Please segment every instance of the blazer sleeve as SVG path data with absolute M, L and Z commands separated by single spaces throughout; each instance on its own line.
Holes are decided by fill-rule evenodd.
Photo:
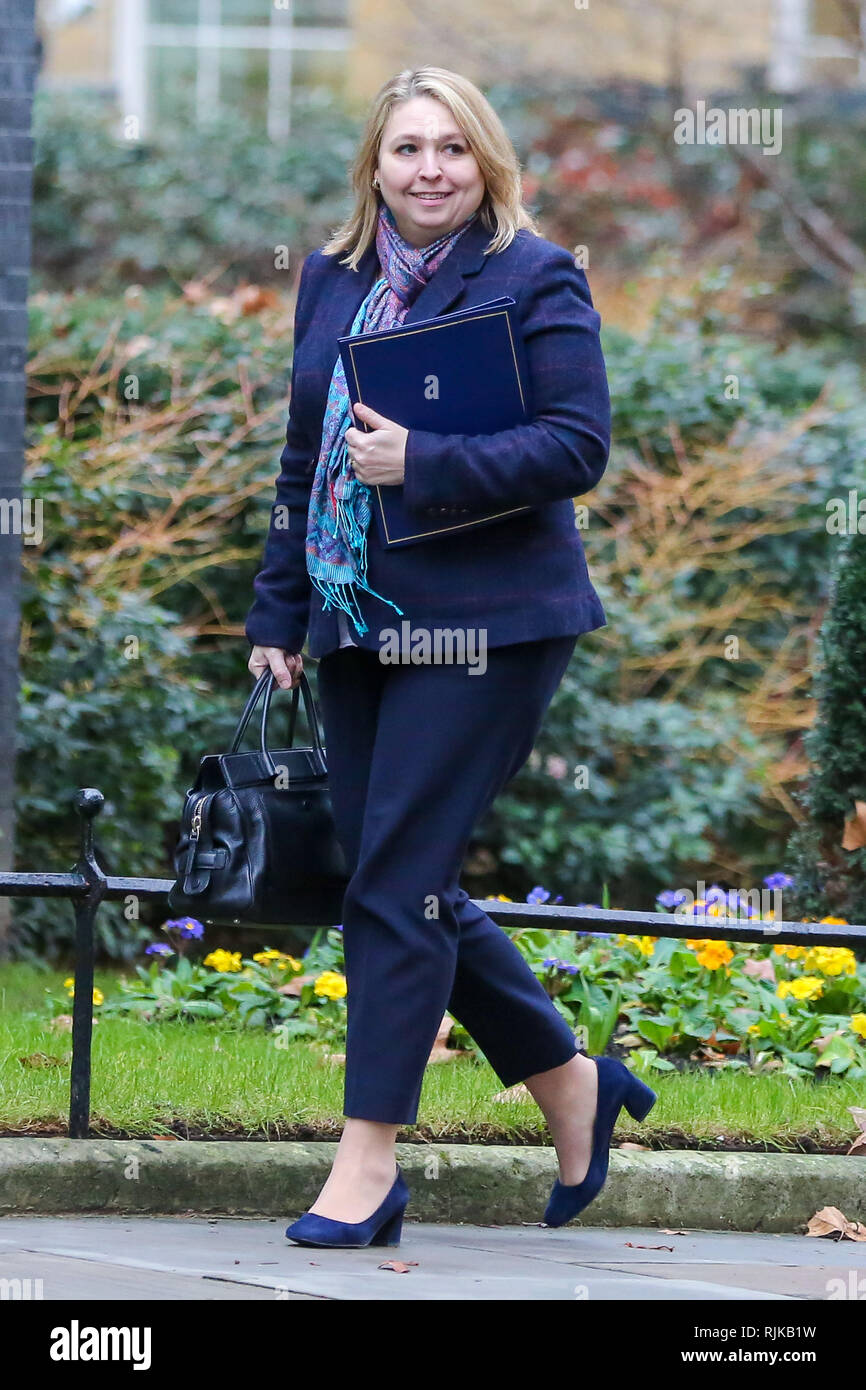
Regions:
M 611 418 L 609 392 L 599 333 L 601 318 L 593 306 L 586 276 L 566 249 L 548 243 L 551 252 L 530 275 L 526 289 L 518 298 L 533 410 L 532 422 L 488 435 L 445 434 L 409 429 L 405 451 L 404 502 L 415 513 L 444 508 L 492 509 L 522 505 L 539 505 L 582 495 L 596 486 L 604 472 L 609 458 Z
M 298 329 L 301 322 L 309 323 L 309 316 L 300 310 L 308 285 L 309 256 L 302 269 L 296 303 L 289 409 L 285 445 L 280 456 L 280 472 L 276 480 L 276 493 L 261 567 L 253 582 L 255 599 L 246 617 L 245 632 L 250 644 L 280 647 L 293 654 L 301 651 L 307 634 L 312 587 L 306 568 L 306 531 L 309 502 L 319 447 L 300 427 L 294 414 L 296 369 L 299 345 Z

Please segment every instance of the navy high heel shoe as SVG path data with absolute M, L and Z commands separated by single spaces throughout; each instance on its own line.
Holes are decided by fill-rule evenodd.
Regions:
M 306 1212 L 286 1229 L 285 1236 L 301 1245 L 321 1247 L 348 1248 L 400 1244 L 403 1217 L 410 1193 L 398 1163 L 394 1183 L 380 1206 L 365 1220 L 359 1223 L 344 1223 L 316 1213 Z
M 604 1056 L 593 1057 L 598 1073 L 598 1091 L 596 1116 L 594 1121 L 592 1155 L 586 1176 L 579 1184 L 565 1185 L 557 1178 L 552 1189 L 544 1217 L 544 1224 L 555 1227 L 564 1225 L 581 1211 L 598 1195 L 607 1178 L 611 1137 L 620 1109 L 624 1106 L 635 1120 L 644 1120 L 657 1099 L 656 1092 L 631 1073 L 621 1060 Z

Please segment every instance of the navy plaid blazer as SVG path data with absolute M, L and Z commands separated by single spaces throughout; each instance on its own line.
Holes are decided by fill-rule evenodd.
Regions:
M 530 503 L 533 512 L 389 551 L 380 540 L 375 516 L 371 517 L 367 542 L 367 582 L 402 608 L 403 614 L 361 590 L 355 590 L 368 631 L 361 635 L 348 618 L 349 633 L 359 646 L 380 650 L 382 629 L 453 628 L 484 630 L 487 647 L 594 630 L 607 624 L 603 608 L 590 580 L 571 499 L 591 491 L 605 472 L 610 448 L 610 399 L 596 313 L 585 276 L 567 250 L 523 228 L 501 253 L 483 254 L 491 235 L 478 220 L 470 226 L 416 298 L 404 321 L 409 323 L 506 295 L 515 298 L 526 350 L 534 414 L 531 422 L 490 435 L 441 434 L 411 429 L 406 442 L 404 501 L 419 516 L 459 515 L 462 508 L 504 508 Z M 339 646 L 336 611 L 323 609 L 324 600 L 307 575 L 305 545 L 308 506 L 338 336 L 347 334 L 359 306 L 381 272 L 372 242 L 355 272 L 317 249 L 303 263 L 297 300 L 289 414 L 269 532 L 244 630 L 249 642 L 300 652 L 308 635 L 308 655 L 319 658 Z

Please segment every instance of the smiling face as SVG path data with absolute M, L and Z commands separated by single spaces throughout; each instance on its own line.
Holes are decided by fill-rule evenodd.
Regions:
M 399 231 L 406 241 L 418 248 L 425 246 L 460 224 L 480 206 L 485 190 L 483 175 L 466 139 L 447 106 L 426 94 L 398 104 L 392 108 L 381 139 L 377 169 L 382 197 L 393 213 Z

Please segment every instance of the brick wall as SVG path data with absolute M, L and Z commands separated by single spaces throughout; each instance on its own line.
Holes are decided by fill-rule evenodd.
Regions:
M 27 355 L 27 292 L 31 242 L 30 231 L 32 172 L 31 109 L 39 52 L 35 29 L 34 0 L 0 0 L 0 500 L 20 500 L 25 416 L 25 375 Z M 21 536 L 9 507 L 0 508 L 0 783 L 0 866 L 11 868 L 14 842 L 13 798 L 15 769 L 12 755 L 17 714 Z M 8 899 L 0 899 L 0 954 L 8 933 Z

